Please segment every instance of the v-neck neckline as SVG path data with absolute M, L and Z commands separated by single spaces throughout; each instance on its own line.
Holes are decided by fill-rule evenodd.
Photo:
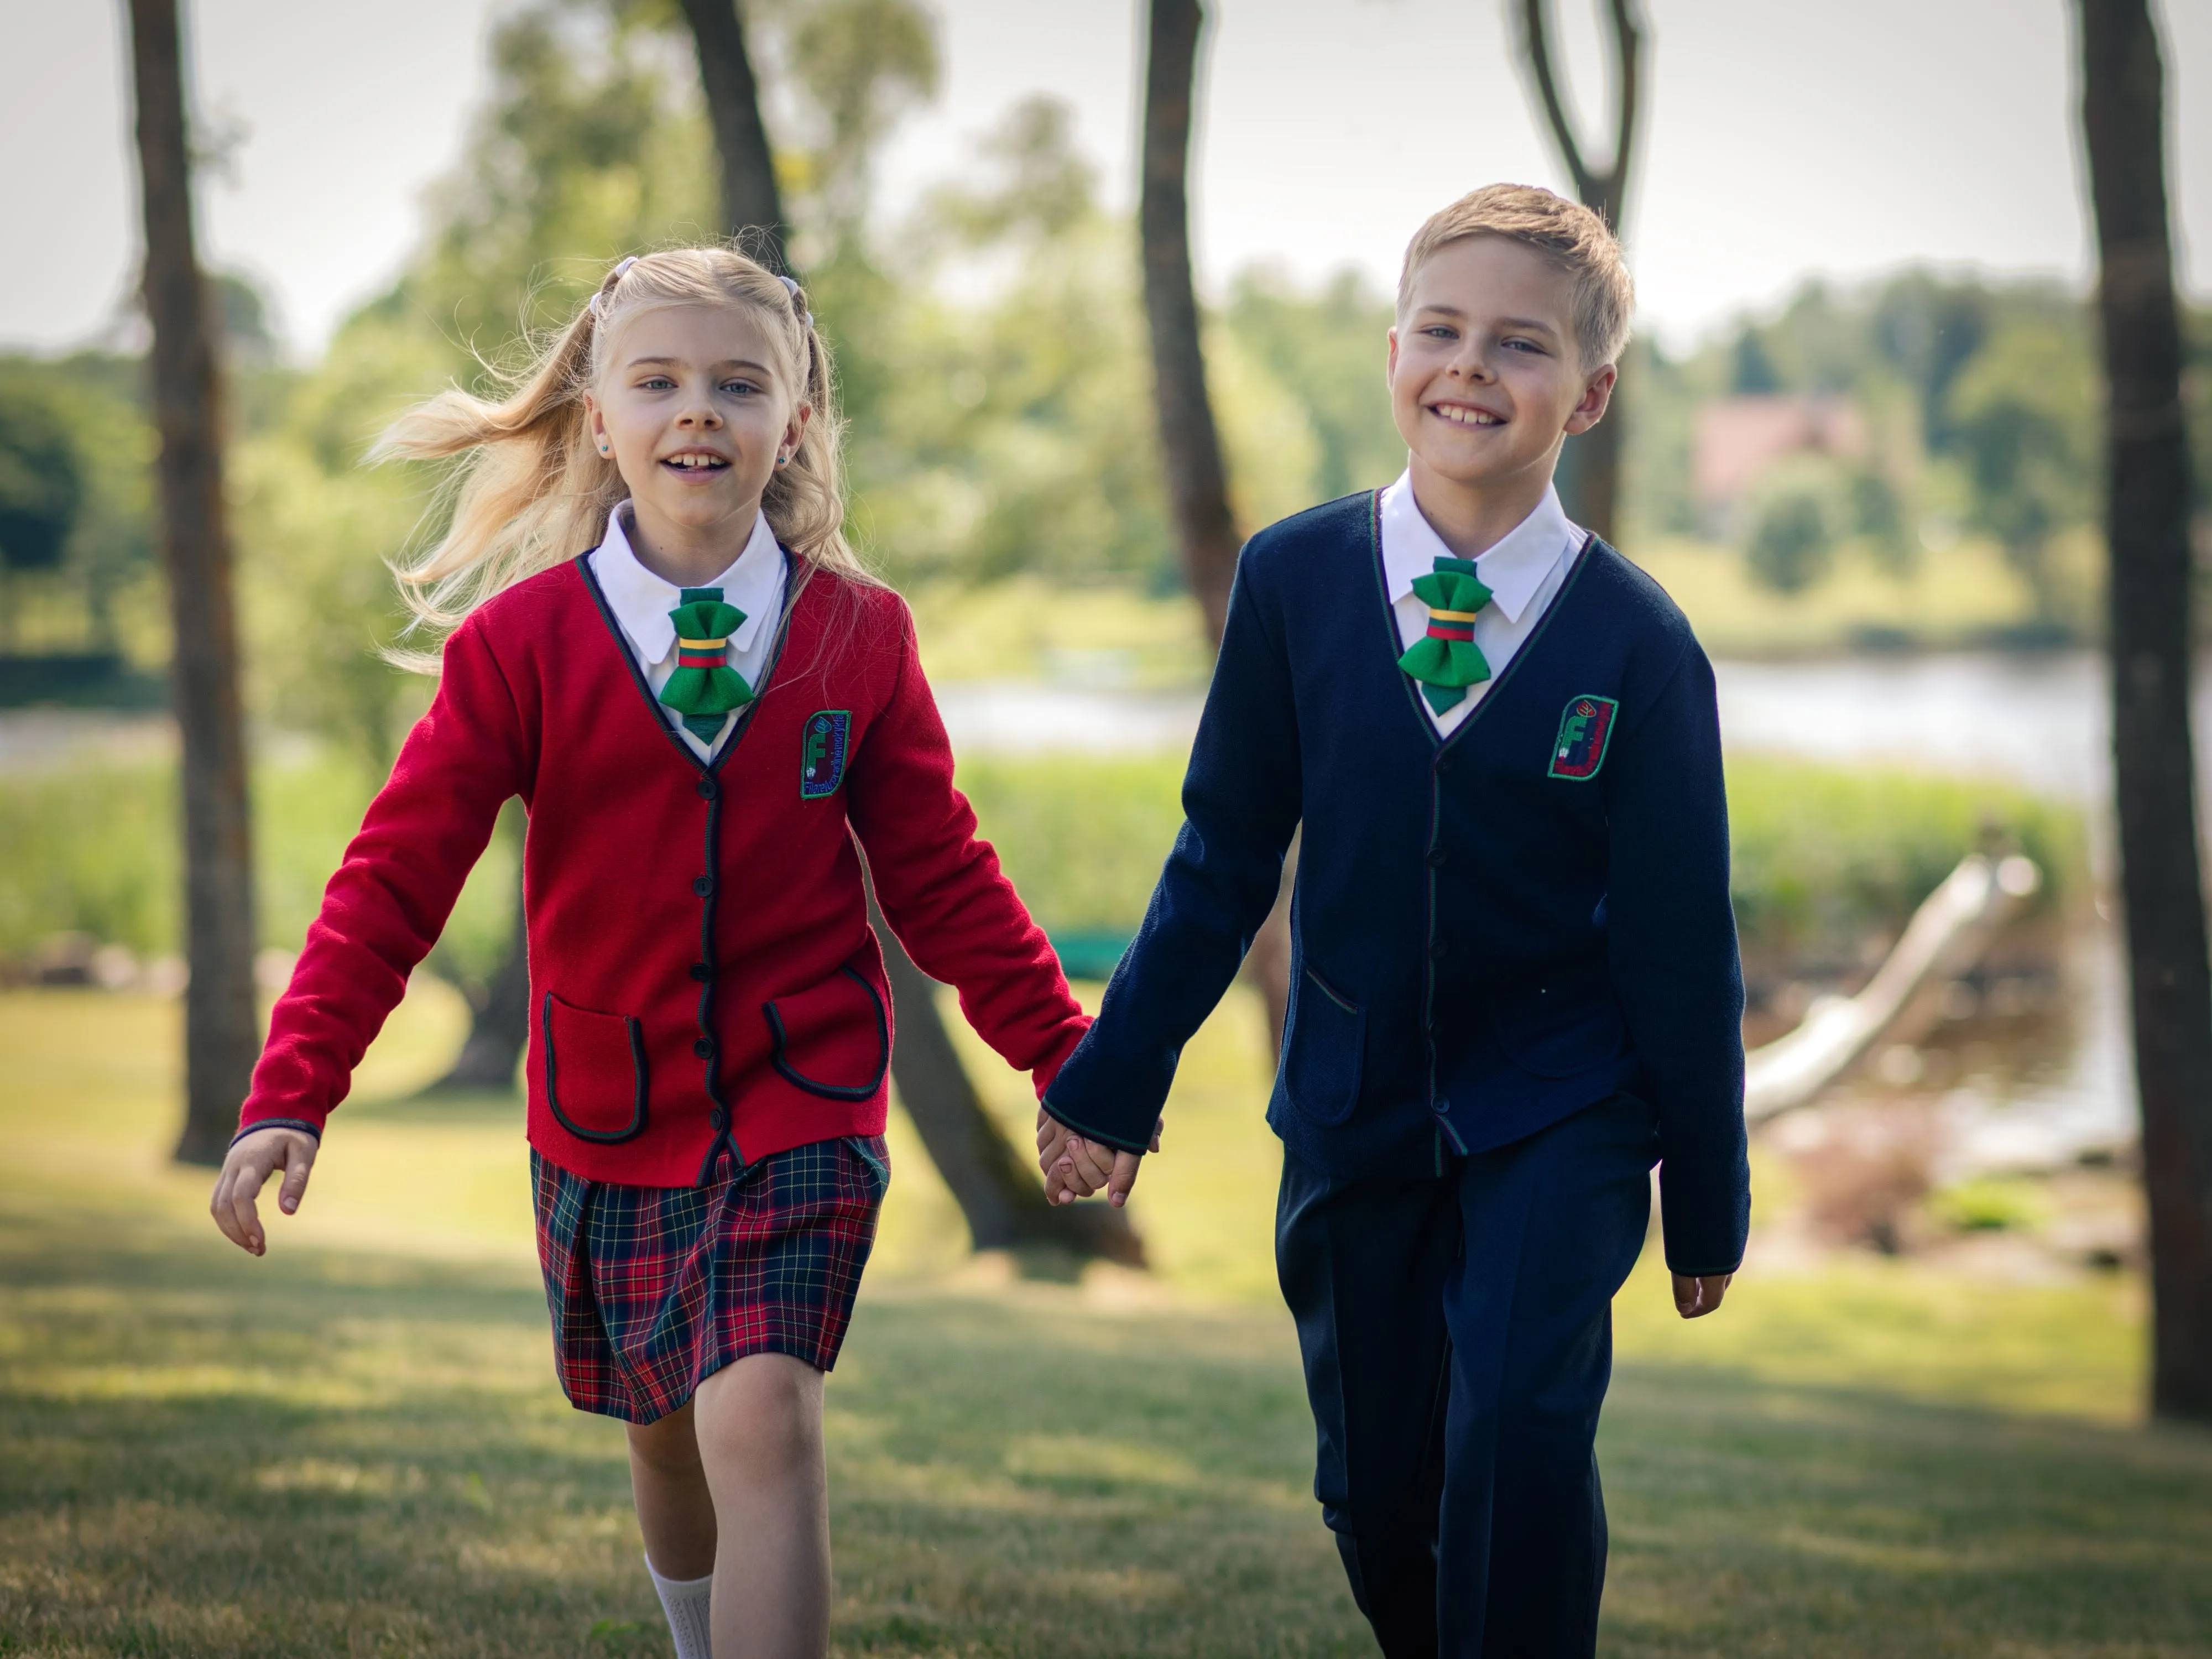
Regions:
M 773 642 L 753 698 L 740 709 L 726 740 L 708 758 L 698 756 L 667 720 L 591 566 L 592 548 L 572 561 L 583 580 L 630 679 L 647 704 L 650 717 L 679 754 L 696 772 L 714 775 L 739 745 L 779 667 L 804 585 L 797 583 L 794 556 L 779 544 L 785 563 L 786 600 Z
M 1585 532 L 1581 544 L 1568 556 L 1573 562 L 1565 579 L 1531 631 L 1465 718 L 1448 733 L 1440 732 L 1421 696 L 1417 682 L 1398 665 L 1406 649 L 1400 635 L 1382 549 L 1381 503 L 1382 489 L 1371 491 L 1369 517 L 1372 573 L 1375 578 L 1391 672 L 1404 687 L 1413 714 L 1436 754 L 1453 745 L 1495 703 L 1506 684 L 1539 644 L 1576 586 L 1598 540 L 1595 532 Z

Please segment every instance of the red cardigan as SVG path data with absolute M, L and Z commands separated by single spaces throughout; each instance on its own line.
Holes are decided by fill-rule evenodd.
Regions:
M 438 934 L 507 798 L 520 795 L 530 814 L 523 873 L 533 1022 L 527 1069 L 529 1139 L 545 1157 L 586 1179 L 668 1188 L 699 1184 L 726 1146 L 746 1161 L 805 1143 L 884 1129 L 892 1023 L 883 961 L 867 923 L 858 837 L 886 915 L 923 970 L 957 987 L 969 1022 L 1042 1092 L 1087 1026 L 1050 946 L 1001 872 L 954 780 L 951 748 L 917 659 L 911 616 L 896 594 L 843 581 L 787 556 L 797 594 L 762 689 L 713 761 L 701 762 L 668 726 L 582 558 L 522 582 L 482 605 L 447 641 L 441 683 L 332 879 L 271 1026 L 241 1117 L 241 1131 L 280 1121 L 319 1133 L 362 1054 Z

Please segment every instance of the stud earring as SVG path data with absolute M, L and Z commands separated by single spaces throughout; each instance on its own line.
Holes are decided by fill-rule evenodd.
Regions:
M 775 466 L 781 467 L 788 465 L 791 458 L 787 455 L 779 454 L 775 462 Z

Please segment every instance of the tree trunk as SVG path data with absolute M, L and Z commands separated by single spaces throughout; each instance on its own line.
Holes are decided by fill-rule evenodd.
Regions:
M 2159 1414 L 2212 1423 L 2212 981 L 2197 831 L 2190 697 L 2192 605 L 2190 462 L 2180 393 L 2181 343 L 2173 289 L 2163 149 L 2163 81 L 2160 47 L 2146 0 L 2080 0 L 2083 115 L 2100 258 L 2098 301 L 2106 371 L 2110 620 L 2118 812 L 2154 1293 L 2152 1407 Z
M 502 812 L 499 831 L 514 842 L 518 860 L 513 925 L 503 957 L 481 987 L 465 990 L 471 1008 L 471 1030 L 454 1065 L 434 1087 L 511 1091 L 529 1036 L 530 1012 L 526 923 L 519 866 L 526 819 L 519 803 L 510 802 Z
M 1209 639 L 1218 647 L 1241 543 L 1228 497 L 1225 470 L 1206 385 L 1189 247 L 1187 176 L 1198 48 L 1205 19 L 1198 0 L 1152 0 L 1150 14 L 1139 217 L 1145 300 L 1154 365 L 1156 411 L 1170 508 L 1183 573 L 1203 612 Z
M 871 917 L 884 955 L 894 999 L 896 1033 L 891 1062 L 894 1084 L 931 1158 L 963 1212 L 976 1249 L 1012 1249 L 1042 1244 L 1138 1267 L 1145 1266 L 1142 1245 L 1124 1212 L 1100 1201 L 1058 1207 L 1047 1203 L 1032 1158 L 1013 1148 L 984 1107 L 936 1010 L 933 981 L 915 965 L 875 906 L 871 894 Z
M 151 386 L 161 445 L 158 469 L 164 559 L 173 628 L 173 693 L 180 738 L 189 984 L 185 993 L 185 1120 L 175 1156 L 187 1162 L 220 1164 L 251 1079 L 261 1042 L 252 970 L 256 939 L 246 761 L 241 720 L 233 585 L 222 494 L 222 411 L 210 297 L 197 261 L 176 0 L 130 0 L 145 246 L 143 299 L 152 327 Z
M 682 0 L 695 44 L 702 88 L 720 159 L 724 232 L 732 237 L 758 237 L 759 247 L 748 249 L 780 272 L 790 272 L 785 222 L 771 150 L 759 110 L 757 85 L 746 47 L 743 24 L 735 0 Z
M 1516 15 L 1524 67 L 1541 104 L 1548 128 L 1574 183 L 1578 201 L 1601 216 L 1617 235 L 1620 234 L 1638 112 L 1643 32 L 1634 0 L 1609 0 L 1618 88 L 1612 158 L 1602 168 L 1590 162 L 1574 130 L 1550 48 L 1548 25 L 1549 0 L 1520 0 Z M 1612 542 L 1616 532 L 1622 412 L 1618 383 L 1612 404 L 1600 425 L 1566 442 L 1557 477 L 1562 503 L 1571 520 Z
M 1188 173 L 1199 51 L 1206 21 L 1199 0 L 1152 0 L 1149 18 L 1139 218 L 1144 295 L 1153 361 L 1156 416 L 1180 564 L 1215 647 L 1221 640 L 1241 543 L 1227 489 L 1225 466 L 1208 392 L 1189 245 Z M 1267 1003 L 1271 1051 L 1279 1054 L 1288 998 L 1290 865 L 1278 901 L 1247 954 L 1244 971 Z

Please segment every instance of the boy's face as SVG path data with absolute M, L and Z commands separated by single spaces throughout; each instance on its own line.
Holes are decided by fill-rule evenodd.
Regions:
M 1540 489 L 1548 483 L 1562 439 L 1595 426 L 1606 408 L 1616 373 L 1611 365 L 1584 369 L 1572 326 L 1571 278 L 1534 249 L 1497 235 L 1476 235 L 1441 246 L 1414 272 L 1405 311 L 1389 336 L 1389 377 L 1395 422 L 1412 452 L 1413 467 L 1443 483 L 1481 491 Z

